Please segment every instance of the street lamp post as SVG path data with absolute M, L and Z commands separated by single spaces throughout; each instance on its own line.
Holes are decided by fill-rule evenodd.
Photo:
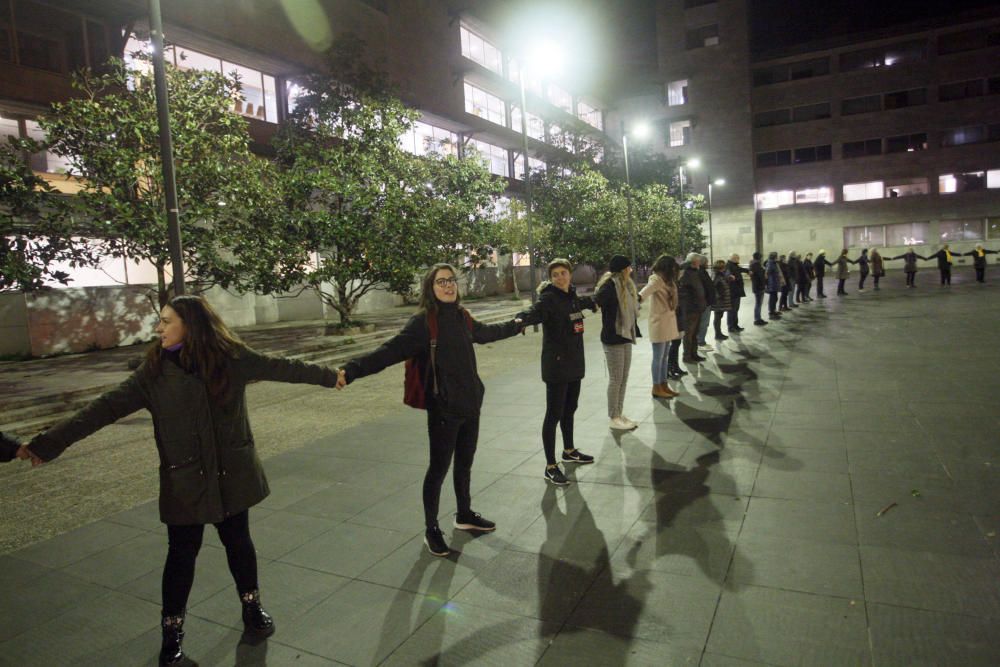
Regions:
M 530 297 L 533 305 L 537 299 L 536 291 L 534 261 L 534 250 L 532 217 L 533 197 L 530 173 L 530 163 L 528 151 L 527 113 L 525 83 L 525 65 L 522 61 L 518 75 L 520 86 L 521 112 L 521 126 L 526 206 L 526 217 L 528 240 Z
M 685 166 L 697 169 L 700 165 L 700 160 L 697 158 L 693 158 L 686 163 L 682 162 L 678 163 L 679 187 L 680 211 L 680 244 L 681 256 L 686 255 L 684 224 L 684 211 L 686 207 L 684 199 L 684 183 L 685 179 L 684 170 Z
M 626 129 L 625 122 L 622 120 L 621 125 L 624 167 L 625 171 L 628 233 L 630 250 L 630 258 L 634 271 L 636 264 L 636 258 L 632 204 L 628 150 L 628 136 Z M 639 123 L 633 129 L 633 136 L 640 139 L 649 134 L 649 127 L 644 123 Z
M 714 261 L 713 231 L 712 226 L 712 192 L 713 184 L 719 186 L 725 185 L 725 179 L 717 179 L 713 181 L 710 177 L 708 184 L 708 205 L 709 227 L 709 242 L 710 264 L 715 262 Z

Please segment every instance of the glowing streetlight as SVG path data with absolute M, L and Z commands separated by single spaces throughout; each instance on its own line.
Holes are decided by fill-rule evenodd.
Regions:
M 626 131 L 626 127 L 623 120 L 621 124 L 624 165 L 625 169 L 628 231 L 631 263 L 635 271 L 636 259 L 631 194 L 630 176 L 628 154 L 628 140 L 629 132 Z M 632 137 L 636 139 L 643 140 L 649 136 L 651 132 L 649 124 L 643 121 L 639 121 L 632 127 L 631 132 Z

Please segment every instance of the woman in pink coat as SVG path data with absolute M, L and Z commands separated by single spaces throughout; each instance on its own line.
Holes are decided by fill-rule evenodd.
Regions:
M 649 281 L 640 293 L 642 301 L 649 304 L 649 324 L 648 335 L 653 347 L 652 376 L 652 396 L 658 398 L 670 398 L 680 395 L 669 387 L 667 379 L 682 377 L 685 373 L 681 371 L 678 362 L 679 345 L 682 334 L 679 324 L 679 302 L 677 280 L 679 268 L 674 258 L 662 254 L 654 263 Z

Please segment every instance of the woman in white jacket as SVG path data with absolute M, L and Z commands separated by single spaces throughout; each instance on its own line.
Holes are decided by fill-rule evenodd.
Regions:
M 672 398 L 680 394 L 671 389 L 667 383 L 668 379 L 682 377 L 685 373 L 681 371 L 678 362 L 678 353 L 682 332 L 679 323 L 679 299 L 677 281 L 679 266 L 674 258 L 666 255 L 661 255 L 654 263 L 652 273 L 646 286 L 641 290 L 640 295 L 644 303 L 649 303 L 649 322 L 648 335 L 653 347 L 652 374 L 652 396 L 658 398 Z

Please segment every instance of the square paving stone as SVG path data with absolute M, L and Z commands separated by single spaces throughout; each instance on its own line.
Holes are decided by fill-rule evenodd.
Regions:
M 286 511 L 276 511 L 261 515 L 255 508 L 251 513 L 250 533 L 256 550 L 260 557 L 272 560 L 280 557 L 300 546 L 314 537 L 336 526 L 340 521 L 304 515 Z
M 422 534 L 413 538 L 399 549 L 358 575 L 357 579 L 416 593 L 435 596 L 441 599 L 450 599 L 476 576 L 500 551 L 494 549 L 478 549 L 467 546 L 468 540 L 449 540 L 449 545 L 453 551 L 449 557 L 443 558 L 434 556 L 427 551 Z M 488 540 L 488 535 L 475 540 L 476 544 Z M 446 541 L 451 536 L 445 531 Z
M 665 665 L 678 666 L 699 664 L 700 650 L 672 644 L 613 635 L 593 630 L 571 627 L 566 627 L 558 635 L 537 664 L 541 667 L 555 667 L 565 665 L 607 665 L 641 667 Z
M 765 467 L 758 472 L 752 493 L 754 497 L 798 499 L 843 503 L 850 502 L 852 497 L 850 479 L 848 475 L 840 473 L 795 471 L 783 471 Z
M 900 501 L 898 505 L 881 516 L 875 516 L 883 507 L 880 503 L 860 502 L 855 505 L 860 544 L 871 546 L 881 546 L 977 557 L 988 557 L 991 551 L 972 517 L 967 514 L 936 511 L 921 505 L 918 497 Z
M 348 577 L 355 577 L 375 563 L 386 557 L 412 538 L 416 530 L 407 533 L 348 523 L 343 523 L 338 525 L 278 559 L 281 562 Z
M 113 523 L 117 523 L 153 532 L 159 532 L 163 530 L 163 524 L 160 519 L 158 502 L 154 500 L 140 504 L 130 509 L 119 512 L 108 516 L 105 520 Z
M 189 598 L 189 606 L 193 606 L 224 589 L 235 596 L 235 588 L 224 550 L 204 545 L 200 551 L 196 562 L 194 583 Z M 162 570 L 167 551 L 165 538 L 163 540 L 162 559 L 158 567 L 135 579 L 126 583 L 118 588 L 120 592 L 160 605 L 162 598 Z M 215 531 L 210 528 L 206 532 L 206 538 Z
M 623 576 L 636 569 L 651 570 L 692 577 L 703 577 L 720 583 L 724 580 L 733 554 L 735 533 L 711 528 L 698 528 L 683 524 L 659 527 L 654 523 L 639 521 L 632 528 L 614 552 L 611 561 L 611 568 L 616 575 Z
M 706 652 L 777 665 L 871 665 L 872 661 L 868 641 L 864 604 L 845 599 L 753 586 L 724 591 L 706 647 Z
M 709 494 L 703 489 L 698 489 L 671 493 L 659 493 L 639 518 L 660 528 L 676 525 L 719 530 L 735 535 L 743 524 L 749 501 L 748 496 L 735 496 L 720 494 Z
M 162 567 L 167 547 L 166 535 L 145 533 L 136 537 L 71 564 L 63 568 L 64 573 L 112 589 L 120 588 L 127 583 Z
M 858 543 L 853 511 L 850 504 L 763 498 L 752 498 L 744 521 L 742 534 L 752 537 L 761 537 L 769 535 L 798 539 L 854 545 Z
M 853 545 L 824 543 L 795 539 L 759 535 L 755 536 L 740 536 L 726 582 L 742 585 L 753 585 L 861 600 L 863 596 L 862 579 L 857 547 Z
M 388 484 L 368 486 L 340 483 L 336 483 L 283 508 L 289 512 L 338 521 L 346 520 L 367 509 L 384 498 L 397 491 L 399 487 Z M 406 486 L 416 483 L 411 480 Z
M 534 665 L 560 627 L 534 619 L 479 608 L 472 606 L 449 603 L 435 614 L 393 652 L 385 663 L 385 667 L 420 665 Z
M 323 602 L 302 616 L 293 624 L 286 625 L 275 634 L 283 644 L 350 665 L 363 665 L 378 664 L 387 657 L 443 606 L 445 600 L 358 581 L 354 581 L 337 591 Z
M 148 532 L 133 527 L 105 520 L 101 520 L 56 536 L 20 550 L 8 554 L 17 559 L 53 568 L 59 568 L 120 544 Z
M 782 471 L 798 471 L 814 473 L 848 473 L 848 459 L 845 451 L 838 449 L 829 451 L 805 448 L 782 447 L 778 448 L 767 446 L 762 453 L 761 463 L 765 468 Z
M 8 640 L 36 626 L 47 622 L 64 611 L 90 599 L 106 594 L 106 589 L 64 573 L 35 565 L 26 566 L 24 562 L 5 555 L 0 557 L 0 588 L 3 592 L 3 601 L 0 605 L 0 642 Z M 3 651 L 0 645 L 0 660 L 3 660 Z
M 831 430 L 819 429 L 782 427 L 778 428 L 772 427 L 768 434 L 766 442 L 768 447 L 785 448 L 789 447 L 793 448 L 818 449 L 829 451 L 833 451 L 846 449 L 846 439 L 841 429 Z
M 945 665 L 980 666 L 985 667 L 1000 664 L 1000 645 L 996 640 L 997 619 L 988 619 L 872 603 L 868 603 L 870 631 L 876 664 L 919 666 Z

